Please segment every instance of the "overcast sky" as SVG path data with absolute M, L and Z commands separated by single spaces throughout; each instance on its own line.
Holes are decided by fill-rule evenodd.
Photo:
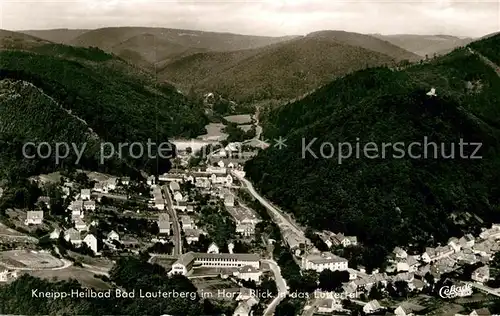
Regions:
M 445 34 L 477 37 L 500 30 L 500 8 L 499 1 L 483 0 L 457 1 L 451 0 L 391 0 L 279 0 L 237 1 L 233 0 L 217 1 L 199 0 L 195 1 L 181 0 L 177 1 L 145 0 L 38 0 L 34 1 L 18 0 L 0 0 L 0 28 L 14 30 L 62 28 L 96 28 L 108 26 L 152 26 L 275 36 L 282 35 L 300 35 L 319 30 L 330 29 L 367 33 L 397 34 L 401 33 L 424 34 Z

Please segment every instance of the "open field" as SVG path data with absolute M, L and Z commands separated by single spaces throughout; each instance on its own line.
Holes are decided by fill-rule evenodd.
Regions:
M 43 183 L 58 183 L 60 180 L 61 174 L 58 172 L 53 172 L 55 173 L 45 174 L 41 174 L 37 176 L 33 177 L 32 177 L 29 179 L 37 180 Z
M 54 257 L 49 253 L 45 253 L 32 251 L 18 250 L 11 250 L 0 253 L 0 265 L 4 265 L 9 268 L 32 269 L 49 269 L 61 267 L 64 265 L 63 261 Z
M 163 267 L 168 271 L 171 269 L 171 265 L 177 260 L 175 259 L 164 258 L 158 257 L 154 257 L 151 261 L 152 264 L 157 264 Z
M 220 273 L 232 275 L 233 271 L 237 271 L 237 268 L 215 268 L 203 267 L 199 267 L 197 268 L 193 268 L 190 276 L 194 276 L 213 275 L 219 275 Z
M 225 126 L 224 124 L 220 123 L 211 123 L 205 126 L 205 127 L 207 131 L 207 134 L 199 136 L 200 139 L 205 140 L 223 140 L 225 139 L 229 136 L 221 131 Z
M 191 279 L 191 280 L 198 290 L 198 291 L 202 297 L 214 299 L 219 300 L 228 300 L 230 301 L 236 299 L 240 291 L 240 287 L 229 280 L 224 280 L 219 278 L 213 277 L 215 278 Z
M 252 115 L 248 114 L 244 114 L 240 115 L 233 115 L 224 117 L 224 118 L 226 121 L 238 124 L 248 124 L 252 122 Z
M 250 130 L 251 129 L 253 125 L 251 124 L 245 124 L 243 125 L 242 125 L 237 126 L 241 129 L 246 132 Z
M 92 171 L 87 171 L 78 169 L 80 170 L 76 170 L 80 172 L 85 172 L 91 181 L 95 181 L 100 182 L 105 181 L 111 178 L 114 178 L 110 175 L 106 174 Z
M 31 275 L 41 278 L 52 280 L 65 280 L 76 279 L 82 286 L 87 287 L 91 287 L 97 289 L 108 289 L 112 287 L 108 284 L 100 279 L 94 277 L 94 273 L 81 268 L 72 266 L 65 269 L 57 270 L 35 271 L 27 272 Z
M 22 241 L 29 241 L 36 242 L 36 238 L 27 235 L 8 227 L 1 223 L 0 224 L 0 238 L 4 237 L 10 239 L 16 239 Z
M 68 254 L 72 257 L 84 264 L 86 264 L 100 268 L 109 269 L 113 267 L 114 263 L 113 261 L 105 258 L 100 257 L 102 258 L 96 257 L 96 258 L 80 254 L 72 251 L 68 251 Z

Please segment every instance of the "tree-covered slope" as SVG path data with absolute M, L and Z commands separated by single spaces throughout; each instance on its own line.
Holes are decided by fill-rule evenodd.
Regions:
M 430 242 L 438 242 L 467 229 L 474 229 L 474 223 L 470 222 L 463 226 L 455 225 L 452 214 L 476 214 L 486 221 L 500 221 L 500 168 L 500 107 L 500 77 L 476 55 L 470 54 L 467 49 L 461 49 L 426 64 L 416 65 L 401 71 L 378 68 L 360 71 L 330 83 L 302 100 L 272 110 L 263 121 L 266 136 L 271 139 L 281 136 L 287 138 L 286 148 L 272 148 L 262 152 L 245 166 L 248 175 L 266 196 L 310 226 L 359 236 L 362 241 L 373 249 L 391 250 L 394 245 L 416 244 L 422 246 Z M 408 146 L 413 142 L 423 143 L 425 137 L 438 145 L 437 159 L 434 159 L 434 146 L 428 150 L 428 158 L 413 159 L 408 156 Z M 459 139 L 465 142 L 480 142 L 484 144 L 477 154 L 483 159 L 464 159 L 460 157 Z M 351 142 L 354 154 L 338 163 L 338 143 Z M 404 142 L 405 157 L 399 158 L 401 154 L 389 145 L 385 158 L 381 158 L 383 143 Z M 331 158 L 322 158 L 320 152 L 322 143 L 332 143 L 335 151 Z M 363 153 L 364 145 L 373 141 L 378 148 L 379 158 L 369 159 L 375 152 Z M 453 142 L 456 146 L 454 159 L 442 159 L 441 150 L 444 144 L 445 154 L 449 155 Z M 463 155 L 471 155 L 474 146 L 465 147 Z M 311 148 L 317 159 L 307 150 L 307 145 L 317 137 Z M 428 96 L 427 93 L 434 86 L 437 96 Z M 356 142 L 360 143 L 360 157 L 356 157 Z M 324 154 L 329 156 L 329 145 L 323 145 Z
M 0 314 L 42 315 L 161 315 L 165 314 L 193 316 L 210 314 L 215 315 L 220 314 L 210 303 L 202 301 L 198 295 L 196 287 L 184 276 L 167 276 L 165 269 L 157 265 L 152 265 L 134 258 L 121 258 L 110 272 L 110 279 L 115 288 L 109 290 L 108 297 L 92 298 L 84 295 L 92 291 L 97 293 L 96 289 L 83 288 L 76 280 L 51 282 L 26 275 L 22 276 L 10 284 L 0 285 Z M 66 298 L 45 298 L 41 296 L 47 292 L 58 293 L 67 293 Z M 135 297 L 131 298 L 120 297 L 116 296 L 116 288 L 128 293 L 135 292 Z M 83 295 L 72 294 L 72 291 Z M 154 293 L 161 296 L 150 296 Z M 175 297 L 175 293 L 180 296 Z
M 62 109 L 55 101 L 29 82 L 16 80 L 4 79 L 0 81 L 0 153 L 1 157 L 0 162 L 1 179 L 8 179 L 20 175 L 47 172 L 55 163 L 54 157 L 46 161 L 23 157 L 22 147 L 24 143 L 31 142 L 38 144 L 42 142 L 49 142 L 53 145 L 57 142 L 64 142 L 70 144 L 88 144 L 88 153 L 98 150 L 98 136 L 83 122 Z M 81 165 L 85 167 L 88 163 L 89 155 L 85 155 Z M 67 158 L 75 162 L 77 158 L 73 155 Z M 30 147 L 29 156 L 33 154 L 34 148 Z
M 395 63 L 395 59 L 385 54 L 327 39 L 311 37 L 304 37 L 251 51 L 227 53 L 219 53 L 219 58 L 212 53 L 186 57 L 171 65 L 167 65 L 159 75 L 168 80 L 170 76 L 178 83 L 192 83 L 197 90 L 217 92 L 228 98 L 241 102 L 249 102 L 266 99 L 289 99 L 299 96 L 328 82 L 334 78 L 363 68 Z M 197 82 L 192 82 L 190 74 L 194 74 L 194 79 L 202 79 Z M 219 63 L 226 58 L 221 55 L 227 55 L 227 62 Z
M 470 44 L 469 46 L 483 55 L 498 65 L 500 62 L 500 35 L 494 35 L 492 36 L 488 36 L 484 38 Z
M 204 133 L 205 118 L 202 109 L 194 105 L 170 86 L 155 83 L 154 79 L 132 67 L 121 60 L 96 48 L 85 49 L 55 44 L 48 44 L 29 51 L 6 50 L 0 52 L 0 77 L 30 82 L 52 98 L 60 111 L 69 111 L 72 115 L 84 121 L 100 138 L 104 142 L 112 142 L 117 149 L 119 143 L 141 142 L 145 147 L 149 139 L 156 143 L 166 142 L 170 138 L 174 136 L 190 137 Z M 33 113 L 40 112 L 40 116 L 8 116 L 16 126 L 26 125 L 26 130 L 16 129 L 12 132 L 19 138 L 41 138 L 40 134 L 31 135 L 26 134 L 32 124 L 36 126 L 43 122 L 48 125 L 56 123 L 51 120 L 42 121 L 47 109 L 38 104 L 36 98 L 23 98 L 19 107 L 32 108 Z M 156 162 L 144 158 L 133 160 L 133 164 L 141 168 L 156 167 Z M 60 133 L 79 133 L 60 126 Z M 47 135 L 49 141 L 54 139 L 56 135 Z M 10 106 L 2 102 L 1 107 Z M 6 117 L 0 117 L 0 121 L 4 121 Z M 57 130 L 47 128 L 47 132 Z M 128 153 L 128 147 L 124 150 Z

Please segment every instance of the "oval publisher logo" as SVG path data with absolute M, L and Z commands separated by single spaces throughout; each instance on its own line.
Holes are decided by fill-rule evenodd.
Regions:
M 462 286 L 451 285 L 453 286 L 444 286 L 440 288 L 439 292 L 439 296 L 442 298 L 448 299 L 452 298 L 469 296 L 473 294 L 472 287 L 470 284 L 466 284 Z

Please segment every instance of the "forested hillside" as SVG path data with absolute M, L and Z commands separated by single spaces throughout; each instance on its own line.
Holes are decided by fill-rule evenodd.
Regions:
M 166 66 L 158 75 L 166 80 L 172 78 L 174 82 L 186 85 L 191 84 L 198 90 L 216 92 L 230 99 L 240 102 L 250 102 L 258 100 L 275 99 L 289 99 L 299 96 L 328 82 L 335 78 L 360 69 L 383 65 L 395 64 L 397 60 L 391 56 L 356 46 L 352 46 L 335 40 L 313 37 L 303 37 L 256 50 L 227 53 L 206 53 L 186 57 Z
M 17 106 L 39 115 L 9 115 L 10 122 L 9 137 L 21 139 L 31 138 L 44 139 L 49 142 L 71 133 L 79 134 L 78 129 L 67 129 L 74 116 L 82 121 L 105 142 L 111 142 L 117 147 L 119 142 L 125 143 L 140 142 L 145 145 L 150 140 L 157 143 L 164 142 L 174 136 L 192 137 L 203 133 L 206 122 L 202 108 L 191 103 L 171 86 L 155 83 L 153 79 L 119 59 L 96 48 L 80 48 L 54 44 L 47 44 L 28 51 L 5 50 L 0 52 L 0 79 L 7 78 L 29 82 L 41 89 L 44 94 L 54 99 L 50 106 L 38 101 L 38 97 L 33 98 L 21 97 L 16 104 L 2 102 L 2 108 Z M 156 161 L 151 161 L 146 158 L 130 161 L 135 167 L 156 169 Z M 38 126 L 42 123 L 55 122 L 54 129 L 47 129 L 43 135 L 27 127 Z M 61 124 L 47 118 L 47 113 L 58 110 L 64 115 L 67 110 L 71 115 L 63 116 Z M 7 121 L 6 110 L 0 120 Z
M 484 38 L 469 45 L 470 47 L 479 52 L 486 57 L 498 65 L 500 64 L 500 38 L 499 34 L 494 36 L 489 36 Z
M 97 298 L 69 297 L 62 299 L 53 299 L 36 297 L 42 292 L 66 292 L 69 296 L 72 290 L 83 292 L 90 290 L 82 288 L 77 281 L 67 281 L 51 282 L 25 275 L 10 284 L 0 286 L 0 314 L 46 315 L 159 315 L 166 314 L 175 315 L 198 316 L 204 314 L 213 315 L 217 314 L 217 310 L 212 307 L 210 303 L 202 304 L 194 286 L 188 279 L 183 276 L 168 277 L 165 269 L 157 265 L 152 265 L 133 258 L 125 258 L 119 260 L 110 273 L 110 280 L 126 292 L 135 291 L 135 298 L 115 298 L 115 289 L 111 290 L 111 298 Z M 139 298 L 139 290 L 173 295 L 172 293 L 183 293 L 184 297 Z M 34 296 L 32 290 L 37 290 Z
M 450 54 L 427 63 L 410 67 L 402 71 L 379 68 L 360 71 L 333 82 L 300 101 L 277 108 L 266 114 L 263 123 L 266 137 L 272 139 L 281 136 L 287 138 L 285 149 L 272 148 L 262 152 L 245 166 L 248 175 L 267 197 L 293 214 L 302 222 L 319 229 L 326 229 L 358 236 L 366 246 L 365 251 L 376 249 L 379 259 L 396 245 L 412 244 L 421 247 L 478 227 L 479 222 L 468 222 L 462 226 L 455 223 L 467 213 L 478 215 L 485 222 L 500 221 L 500 133 L 500 79 L 490 67 L 466 49 L 459 49 Z M 383 143 L 404 142 L 406 147 L 413 142 L 424 143 L 424 137 L 438 144 L 437 156 L 431 146 L 427 158 L 413 159 L 406 154 L 403 158 L 393 151 L 388 150 L 385 158 L 381 157 Z M 461 159 L 459 144 L 461 138 L 465 142 L 482 142 L 482 147 L 477 154 L 483 159 Z M 338 162 L 338 143 L 347 142 L 352 144 L 353 156 Z M 379 149 L 379 157 L 371 159 L 363 154 L 363 147 L 370 142 L 375 142 Z M 335 152 L 331 158 L 321 158 L 320 149 L 323 142 L 332 142 Z M 445 155 L 450 155 L 453 142 L 456 146 L 454 159 L 442 158 L 441 147 L 445 146 Z M 317 158 L 304 149 L 314 138 L 318 138 L 310 148 Z M 359 140 L 362 155 L 356 159 L 355 146 Z M 470 156 L 475 147 L 466 147 L 462 156 Z M 433 86 L 436 90 L 436 96 L 426 95 Z M 328 145 L 325 152 L 330 154 Z
M 38 143 L 43 142 L 63 142 L 79 144 L 88 143 L 88 151 L 98 151 L 98 138 L 85 123 L 73 117 L 61 108 L 55 101 L 29 82 L 16 80 L 4 79 L 0 81 L 0 156 L 1 179 L 12 179 L 23 175 L 46 172 L 53 168 L 55 163 L 54 157 L 46 162 L 39 159 L 25 159 L 22 154 L 23 143 L 30 142 Z M 67 158 L 63 165 L 68 165 L 70 159 L 73 164 L 76 158 L 74 155 Z M 89 162 L 87 154 L 80 165 L 86 166 Z

